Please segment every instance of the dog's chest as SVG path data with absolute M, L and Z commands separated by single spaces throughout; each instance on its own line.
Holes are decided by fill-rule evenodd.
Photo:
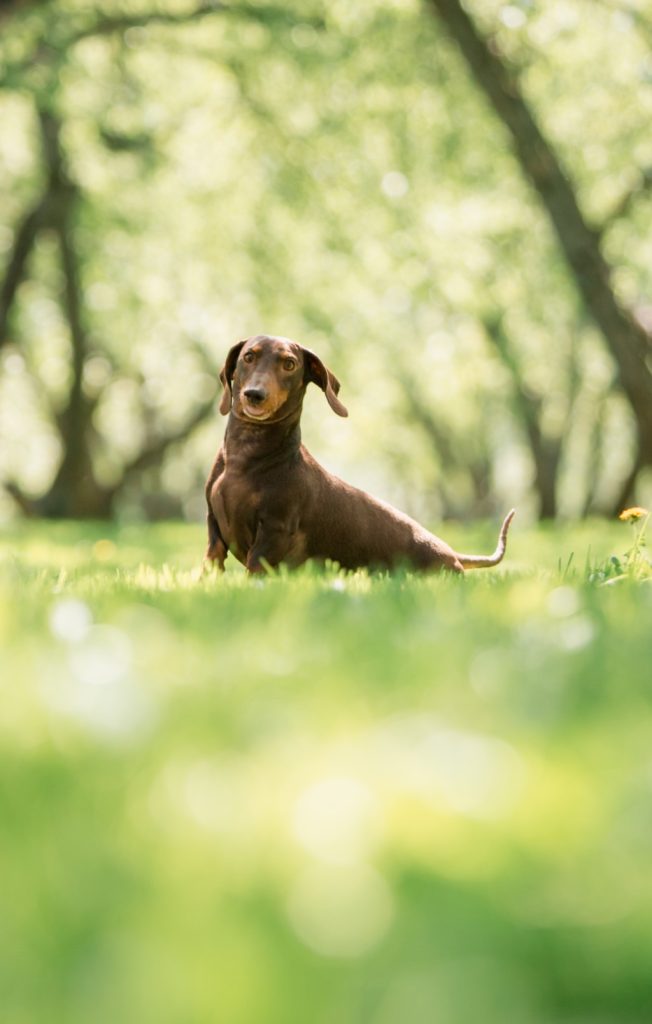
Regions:
M 223 539 L 229 550 L 243 563 L 247 564 L 247 557 L 256 546 L 283 548 L 281 560 L 291 564 L 300 564 L 307 556 L 307 540 L 301 525 L 306 506 L 301 459 L 270 462 L 251 470 L 232 460 L 227 464 L 213 486 L 210 501 Z
M 262 501 L 260 493 L 252 487 L 250 482 L 238 475 L 227 471 L 217 480 L 212 492 L 212 504 L 221 534 L 228 548 L 240 558 L 244 558 L 253 545 L 260 513 Z

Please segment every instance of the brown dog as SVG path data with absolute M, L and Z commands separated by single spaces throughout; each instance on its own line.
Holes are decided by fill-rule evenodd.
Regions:
M 459 554 L 412 519 L 324 470 L 301 444 L 300 419 L 307 385 L 312 382 L 321 387 L 332 410 L 343 418 L 349 414 L 338 398 L 340 383 L 315 354 L 285 337 L 258 335 L 236 344 L 229 352 L 220 376 L 224 389 L 219 411 L 229 417 L 225 437 L 206 484 L 209 541 L 207 557 L 222 569 L 229 550 L 254 574 L 283 563 L 296 567 L 308 559 L 331 560 L 350 570 L 361 567 L 391 568 L 401 566 L 424 570 L 448 569 L 460 573 L 466 568 L 493 566 L 503 559 L 508 528 L 515 511 L 509 512 L 501 527 L 497 549 L 490 557 Z

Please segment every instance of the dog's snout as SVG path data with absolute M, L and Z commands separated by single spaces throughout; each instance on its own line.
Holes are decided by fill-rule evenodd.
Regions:
M 260 404 L 266 397 L 265 389 L 253 387 L 249 387 L 244 390 L 244 395 L 247 399 L 250 402 L 254 405 Z

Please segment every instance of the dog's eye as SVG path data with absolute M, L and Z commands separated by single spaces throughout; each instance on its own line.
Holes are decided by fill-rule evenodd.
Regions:
M 254 353 L 251 351 L 247 351 L 243 356 L 243 361 L 246 363 L 252 363 L 254 360 Z
M 290 371 L 294 370 L 296 368 L 297 364 L 296 360 L 292 358 L 288 357 L 289 358 L 284 359 L 283 364 L 285 370 Z

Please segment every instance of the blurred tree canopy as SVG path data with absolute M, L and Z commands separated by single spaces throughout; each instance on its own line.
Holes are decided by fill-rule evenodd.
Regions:
M 610 511 L 648 488 L 652 463 L 651 224 L 652 5 L 645 0 L 474 0 L 392 0 L 218 4 L 171 0 L 86 4 L 81 0 L 22 1 L 0 7 L 0 473 L 6 505 L 49 517 L 200 514 L 202 481 L 221 433 L 215 401 L 220 360 L 235 339 L 260 330 L 288 334 L 318 350 L 341 376 L 354 420 L 335 424 L 317 396 L 306 405 L 306 435 L 330 466 L 423 516 L 484 514 L 515 501 L 543 517 Z

